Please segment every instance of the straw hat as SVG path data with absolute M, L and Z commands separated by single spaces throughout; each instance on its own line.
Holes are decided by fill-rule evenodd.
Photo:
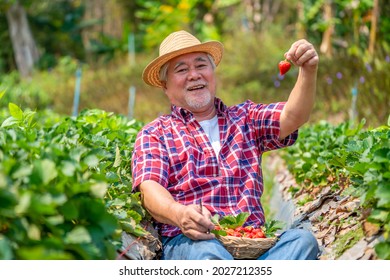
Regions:
M 160 46 L 159 52 L 159 56 L 147 65 L 143 72 L 143 79 L 147 84 L 158 87 L 164 87 L 159 78 L 159 73 L 160 69 L 165 63 L 174 58 L 181 55 L 194 52 L 204 52 L 210 54 L 213 58 L 216 65 L 218 65 L 221 60 L 223 52 L 223 47 L 222 43 L 215 41 L 211 41 L 202 43 L 195 37 L 189 33 L 185 31 L 179 31 L 172 33 L 167 37 L 166 37 Z

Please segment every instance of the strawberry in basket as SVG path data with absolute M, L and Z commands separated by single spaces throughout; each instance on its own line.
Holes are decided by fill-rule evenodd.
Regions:
M 257 228 L 250 226 L 242 227 L 249 216 L 249 212 L 242 212 L 236 216 L 230 215 L 225 216 L 221 218 L 217 213 L 211 218 L 212 222 L 216 225 L 214 230 L 210 231 L 218 236 L 232 236 L 236 237 L 257 238 L 270 238 L 275 237 L 276 231 L 283 228 L 283 223 L 279 221 L 273 220 L 266 222 L 263 227 Z
M 233 256 L 235 259 L 255 259 L 272 247 L 277 242 L 276 232 L 278 229 L 282 229 L 283 224 L 282 222 L 273 220 L 267 223 L 262 228 L 256 228 L 252 226 L 243 226 L 250 214 L 246 212 L 242 212 L 236 216 L 229 215 L 221 218 L 218 214 L 214 215 L 211 219 L 216 226 L 211 232 L 215 234 L 217 238 Z

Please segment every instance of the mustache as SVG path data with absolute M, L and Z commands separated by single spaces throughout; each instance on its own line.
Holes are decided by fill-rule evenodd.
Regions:
M 189 89 L 189 91 L 192 90 L 200 89 L 204 88 L 208 86 L 208 83 L 198 83 L 194 84 L 191 84 L 186 87 L 187 92 Z

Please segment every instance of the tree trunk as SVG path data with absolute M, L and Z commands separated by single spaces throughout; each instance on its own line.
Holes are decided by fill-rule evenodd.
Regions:
M 96 21 L 96 24 L 87 28 L 82 31 L 83 42 L 84 46 L 87 50 L 91 47 L 90 40 L 99 40 L 102 34 L 108 35 L 120 39 L 122 35 L 123 31 L 124 21 L 123 23 L 124 12 L 123 8 L 119 2 L 115 0 L 111 1 L 101 0 L 88 0 L 84 3 L 86 4 L 86 9 L 84 17 L 84 21 Z
M 283 1 L 267 0 L 265 0 L 261 2 L 263 2 L 262 9 L 262 18 L 264 18 L 264 20 L 265 24 L 264 29 L 266 29 L 275 22 L 273 21 L 280 11 L 281 6 Z
M 9 9 L 7 12 L 7 18 L 9 29 L 11 39 L 16 62 L 17 68 L 19 72 L 22 77 L 29 77 L 33 70 L 34 64 L 39 60 L 39 53 L 35 41 L 28 23 L 27 15 L 23 6 L 19 4 L 19 1 L 16 1 Z
M 326 57 L 331 57 L 332 55 L 332 37 L 334 30 L 334 25 L 332 21 L 333 17 L 332 6 L 331 7 L 331 2 L 333 1 L 329 0 L 324 2 L 324 19 L 328 24 L 327 28 L 323 34 L 322 41 L 320 48 L 321 53 L 325 54 Z
M 369 45 L 369 49 L 368 49 L 370 54 L 373 55 L 375 50 L 376 34 L 377 30 L 377 26 L 379 14 L 379 2 L 378 0 L 374 0 L 373 15 L 372 13 L 371 21 L 370 36 Z

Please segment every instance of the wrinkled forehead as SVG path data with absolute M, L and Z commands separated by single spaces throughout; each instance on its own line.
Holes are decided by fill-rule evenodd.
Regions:
M 169 62 L 170 66 L 175 66 L 183 64 L 190 64 L 198 62 L 208 62 L 209 60 L 207 56 L 207 53 L 201 52 L 194 52 L 192 53 L 184 54 L 176 57 L 168 61 L 168 64 Z

